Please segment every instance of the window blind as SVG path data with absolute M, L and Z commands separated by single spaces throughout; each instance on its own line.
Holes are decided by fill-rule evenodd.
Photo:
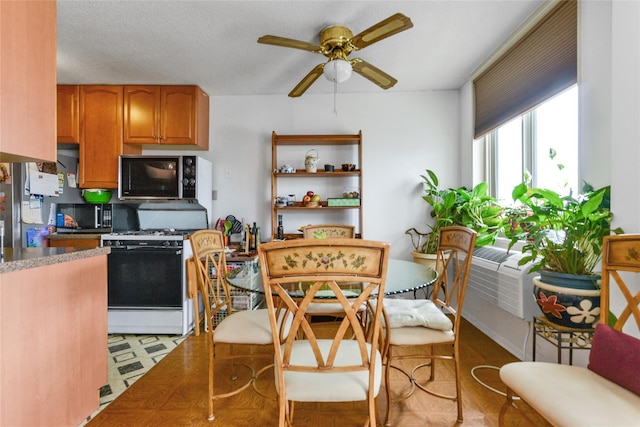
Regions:
M 555 7 L 518 41 L 474 80 L 475 114 L 475 127 L 474 131 L 476 139 L 514 118 L 530 110 L 549 98 L 568 88 L 577 82 L 577 0 L 562 1 Z

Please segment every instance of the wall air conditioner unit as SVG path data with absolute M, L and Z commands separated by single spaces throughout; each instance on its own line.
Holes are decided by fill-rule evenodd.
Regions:
M 475 248 L 467 288 L 467 296 L 474 295 L 522 319 L 529 321 L 539 312 L 533 296 L 533 278 L 536 274 L 528 273 L 533 264 L 529 263 L 519 267 L 518 262 L 523 255 L 519 252 L 509 252 L 505 249 L 491 246 Z

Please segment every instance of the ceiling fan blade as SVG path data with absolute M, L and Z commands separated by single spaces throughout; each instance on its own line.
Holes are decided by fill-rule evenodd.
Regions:
M 353 71 L 361 75 L 382 88 L 387 89 L 394 86 L 397 82 L 397 80 L 391 76 L 367 62 L 357 58 L 351 61 Z
M 361 49 L 390 36 L 411 28 L 413 27 L 413 24 L 408 17 L 400 13 L 397 13 L 354 36 L 351 40 L 352 45 L 357 49 Z
M 269 35 L 261 36 L 257 41 L 258 43 L 279 46 L 299 49 L 308 51 L 316 53 L 322 53 L 322 47 L 318 45 L 298 40 Z
M 323 70 L 324 64 L 319 64 L 307 74 L 289 94 L 288 97 L 299 97 L 317 80 L 319 76 L 323 74 Z

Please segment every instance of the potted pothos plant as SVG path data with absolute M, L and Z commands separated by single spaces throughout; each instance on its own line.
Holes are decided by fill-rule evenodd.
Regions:
M 599 317 L 599 274 L 596 270 L 602 257 L 603 237 L 612 233 L 618 234 L 624 232 L 619 228 L 611 230 L 612 213 L 610 209 L 610 186 L 598 190 L 586 184 L 582 194 L 563 196 L 553 190 L 527 187 L 526 183 L 521 183 L 513 189 L 512 196 L 517 205 L 507 211 L 505 232 L 510 239 L 509 249 L 518 241 L 525 241 L 522 250 L 524 256 L 519 260 L 520 266 L 532 262 L 531 272 L 540 272 L 540 277 L 534 279 L 534 296 L 548 320 L 563 326 L 588 328 Z
M 411 238 L 414 250 L 412 254 L 414 261 L 431 265 L 435 265 L 435 261 L 440 229 L 452 225 L 463 225 L 473 229 L 477 232 L 476 246 L 482 246 L 493 243 L 502 228 L 502 215 L 503 209 L 497 202 L 495 198 L 487 194 L 487 184 L 483 181 L 471 189 L 464 187 L 440 189 L 438 176 L 431 170 L 426 170 L 426 174 L 421 176 L 425 184 L 425 192 L 422 198 L 429 206 L 430 221 L 425 224 L 426 231 L 419 231 L 415 226 L 405 231 Z M 425 261 L 425 259 L 432 259 L 432 261 Z

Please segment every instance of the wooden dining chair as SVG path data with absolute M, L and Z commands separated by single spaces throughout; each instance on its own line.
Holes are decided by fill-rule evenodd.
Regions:
M 366 425 L 376 426 L 377 412 L 375 399 L 378 394 L 382 379 L 382 358 L 378 347 L 382 306 L 389 254 L 389 244 L 357 239 L 299 239 L 267 243 L 259 246 L 258 251 L 274 343 L 279 342 L 275 347 L 275 381 L 278 394 L 279 426 L 292 426 L 295 402 L 335 402 L 366 401 L 368 414 Z M 345 314 L 332 336 L 323 339 L 317 336 L 305 314 L 309 306 L 321 292 L 332 292 Z M 285 340 L 279 334 L 275 306 L 276 299 L 294 316 L 289 335 Z M 363 325 L 356 314 L 361 306 L 373 299 L 378 302 L 368 318 L 369 323 Z M 342 292 L 341 283 L 358 284 L 359 296 L 348 299 Z M 300 294 L 300 284 L 307 284 L 304 294 Z
M 200 320 L 199 299 L 198 278 L 197 276 L 196 263 L 193 257 L 189 257 L 185 263 L 187 283 L 187 295 L 190 300 L 191 298 L 193 302 L 194 324 L 194 332 L 195 336 L 199 336 L 201 319 Z
M 461 395 L 461 388 L 459 354 L 459 337 L 463 305 L 477 232 L 462 226 L 451 226 L 441 229 L 437 253 L 438 261 L 443 268 L 436 282 L 430 300 L 415 300 L 385 299 L 385 378 L 387 401 L 387 412 L 385 424 L 390 426 L 390 418 L 394 401 L 401 401 L 412 395 L 415 390 L 420 389 L 434 396 L 455 401 L 457 405 L 457 421 L 462 423 L 463 417 Z M 453 363 L 455 375 L 455 394 L 445 394 L 434 390 L 432 384 L 435 378 L 436 360 L 447 360 Z M 393 383 L 390 375 L 392 370 L 398 371 L 411 382 L 409 393 L 394 399 L 392 395 Z M 417 364 L 409 371 L 393 363 L 408 359 L 418 360 Z M 427 381 L 420 382 L 416 374 L 419 369 L 430 367 L 430 374 Z M 429 351 L 395 353 L 401 348 L 412 347 L 429 346 Z M 426 359 L 423 363 L 418 359 Z
M 303 227 L 303 238 L 307 239 L 318 238 L 355 238 L 355 226 L 344 224 L 314 224 Z M 307 310 L 307 316 L 310 321 L 314 316 L 321 317 L 330 317 L 341 318 L 345 315 L 339 303 L 325 302 L 323 303 L 311 303 Z M 361 311 L 361 315 L 364 310 L 364 305 Z
M 307 239 L 312 238 L 354 238 L 356 237 L 354 225 L 340 224 L 311 224 L 303 227 L 303 238 Z
M 272 360 L 274 353 L 267 352 L 257 353 L 252 347 L 257 346 L 273 346 L 273 338 L 269 324 L 269 317 L 267 309 L 233 311 L 230 288 L 224 276 L 227 270 L 222 231 L 206 229 L 194 232 L 189 238 L 193 252 L 193 258 L 195 262 L 199 289 L 204 301 L 205 317 L 205 327 L 208 337 L 209 367 L 208 372 L 209 379 L 208 392 L 208 420 L 214 420 L 213 405 L 216 400 L 237 394 L 251 386 L 266 366 L 257 372 L 249 363 L 239 364 L 235 361 L 244 359 L 248 361 L 262 357 Z M 228 372 L 229 377 L 217 382 L 231 383 L 230 390 L 222 391 L 217 389 L 214 371 L 216 362 L 227 358 L 234 361 L 232 370 Z M 232 346 L 228 357 L 217 356 L 216 349 L 217 344 L 228 344 Z M 287 337 L 287 326 L 291 321 L 290 317 L 286 322 L 281 320 L 285 317 L 279 316 L 280 324 L 283 328 L 280 332 L 283 336 Z M 240 369 L 247 369 L 246 381 L 238 381 Z M 235 353 L 239 347 L 241 351 Z

